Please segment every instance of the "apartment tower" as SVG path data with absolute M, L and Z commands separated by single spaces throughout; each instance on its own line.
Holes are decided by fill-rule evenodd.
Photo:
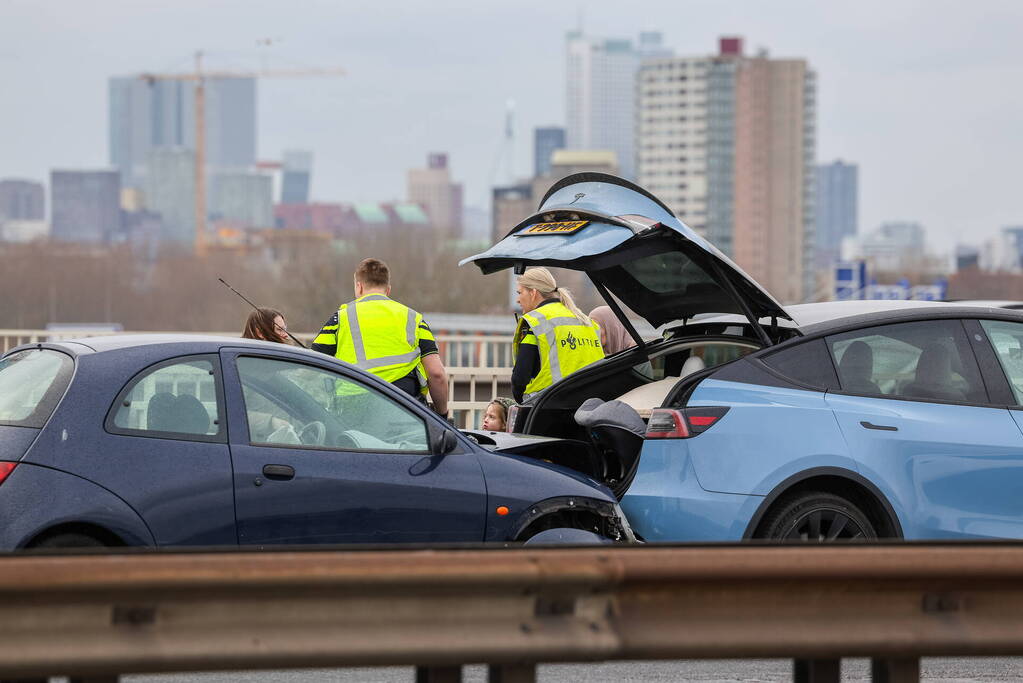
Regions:
M 638 90 L 638 182 L 662 198 L 683 222 L 704 235 L 780 300 L 791 304 L 811 297 L 814 290 L 814 233 L 815 75 L 802 59 L 770 59 L 764 52 L 752 57 L 744 56 L 740 38 L 721 38 L 717 56 L 648 59 L 640 67 Z
M 636 77 L 642 58 L 669 55 L 663 47 L 661 34 L 656 32 L 641 33 L 636 44 L 629 40 L 587 37 L 577 30 L 566 35 L 566 75 L 567 113 L 566 142 L 569 149 L 599 149 L 615 151 L 620 174 L 630 179 L 635 177 L 635 137 Z

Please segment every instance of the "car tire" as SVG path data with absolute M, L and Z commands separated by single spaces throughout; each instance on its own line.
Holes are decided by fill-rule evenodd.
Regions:
M 615 542 L 592 531 L 565 527 L 567 528 L 553 528 L 542 531 L 526 540 L 523 545 L 563 545 L 567 544 L 594 545 L 611 544 Z
M 870 519 L 856 504 L 839 495 L 820 491 L 801 493 L 785 498 L 774 505 L 764 519 L 755 538 L 822 543 L 877 539 L 878 533 Z
M 44 538 L 32 544 L 30 547 L 35 548 L 93 548 L 106 547 L 106 544 L 94 537 L 89 535 L 78 533 L 59 533 Z

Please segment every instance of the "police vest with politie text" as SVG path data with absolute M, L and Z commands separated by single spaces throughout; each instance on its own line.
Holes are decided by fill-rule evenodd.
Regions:
M 432 331 L 418 312 L 382 294 L 369 294 L 342 305 L 312 343 L 314 349 L 327 353 L 369 372 L 414 396 L 425 398 L 428 392 L 427 379 L 422 363 L 422 357 L 438 351 Z
M 594 321 L 586 323 L 577 318 L 568 307 L 559 301 L 548 301 L 520 317 L 515 335 L 513 357 L 518 358 L 520 345 L 535 344 L 539 353 L 540 369 L 525 387 L 524 400 L 584 367 L 604 358 L 604 354 L 600 341 L 598 324 Z

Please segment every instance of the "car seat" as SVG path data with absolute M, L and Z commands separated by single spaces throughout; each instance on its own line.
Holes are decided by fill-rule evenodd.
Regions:
M 206 434 L 210 426 L 210 418 L 206 409 L 196 397 L 188 394 L 176 396 L 173 409 L 175 422 L 178 426 L 177 431 L 193 434 Z
M 703 359 L 692 354 L 682 365 L 678 375 L 667 374 L 664 378 L 641 385 L 617 397 L 617 400 L 629 405 L 638 413 L 641 418 L 648 418 L 654 408 L 661 406 L 670 392 L 682 378 L 699 371 L 705 369 L 706 365 Z
M 857 393 L 880 394 L 882 393 L 878 385 L 872 380 L 873 368 L 873 351 L 867 343 L 860 339 L 851 343 L 845 350 L 838 364 L 838 371 L 843 390 Z
M 706 364 L 702 357 L 691 355 L 684 363 L 680 373 L 680 377 L 685 377 L 689 375 L 702 370 L 706 368 Z
M 939 342 L 932 342 L 925 346 L 918 359 L 915 374 L 914 381 L 904 387 L 903 392 L 907 397 L 930 398 L 941 400 L 965 400 L 966 396 L 964 392 L 956 387 L 956 381 L 952 369 L 952 353 L 947 345 Z
M 205 408 L 197 398 L 187 394 L 178 396 L 165 392 L 155 394 L 150 400 L 147 409 L 147 429 L 157 431 L 192 434 L 206 434 L 210 425 L 209 416 Z
M 606 483 L 613 488 L 629 475 L 639 455 L 646 430 L 646 424 L 635 409 L 621 401 L 615 400 L 605 402 L 598 398 L 589 398 L 575 411 L 575 421 L 585 429 L 596 451 L 606 466 Z
M 175 397 L 172 393 L 165 392 L 161 392 L 153 395 L 148 402 L 146 414 L 146 429 L 154 431 L 171 431 L 169 418 L 173 409 Z

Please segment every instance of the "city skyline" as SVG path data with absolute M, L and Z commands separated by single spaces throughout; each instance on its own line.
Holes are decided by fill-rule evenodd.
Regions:
M 426 11 L 409 4 L 395 20 L 393 8 L 334 8 L 312 3 L 300 11 L 220 5 L 201 11 L 198 1 L 145 9 L 126 2 L 101 2 L 87 10 L 68 3 L 59 15 L 17 0 L 0 10 L 0 73 L 17 106 L 0 113 L 0 176 L 46 181 L 51 168 L 106 168 L 106 80 L 111 76 L 146 70 L 188 70 L 192 49 L 207 48 L 211 65 L 254 67 L 260 64 L 254 40 L 267 36 L 284 38 L 267 53 L 270 66 L 344 66 L 350 75 L 336 81 L 267 81 L 259 83 L 259 147 L 268 158 L 285 149 L 310 149 L 315 155 L 311 200 L 384 200 L 402 197 L 405 173 L 433 149 L 447 150 L 470 205 L 485 205 L 492 184 L 491 169 L 501 144 L 505 100 L 517 101 L 516 157 L 519 174 L 529 176 L 533 127 L 565 123 L 563 50 L 566 32 L 578 27 L 577 7 L 552 7 L 528 1 L 514 8 L 493 7 L 468 18 L 466 3 L 446 1 Z M 988 2 L 982 10 L 941 2 L 871 3 L 833 10 L 804 2 L 720 7 L 711 2 L 692 2 L 683 8 L 671 3 L 647 3 L 626 9 L 603 3 L 588 4 L 582 27 L 588 35 L 629 38 L 649 29 L 663 33 L 665 46 L 679 54 L 709 53 L 720 35 L 743 35 L 752 51 L 763 45 L 772 57 L 802 57 L 815 66 L 820 82 L 818 162 L 844 157 L 861 167 L 861 230 L 898 218 L 920 221 L 938 247 L 948 250 L 956 239 L 978 241 L 1022 220 L 1023 210 L 1014 194 L 1015 164 L 1023 149 L 1013 123 L 1023 114 L 1023 96 L 1007 84 L 1017 82 L 1023 50 L 1013 38 L 1023 26 L 1023 8 L 1008 2 Z

